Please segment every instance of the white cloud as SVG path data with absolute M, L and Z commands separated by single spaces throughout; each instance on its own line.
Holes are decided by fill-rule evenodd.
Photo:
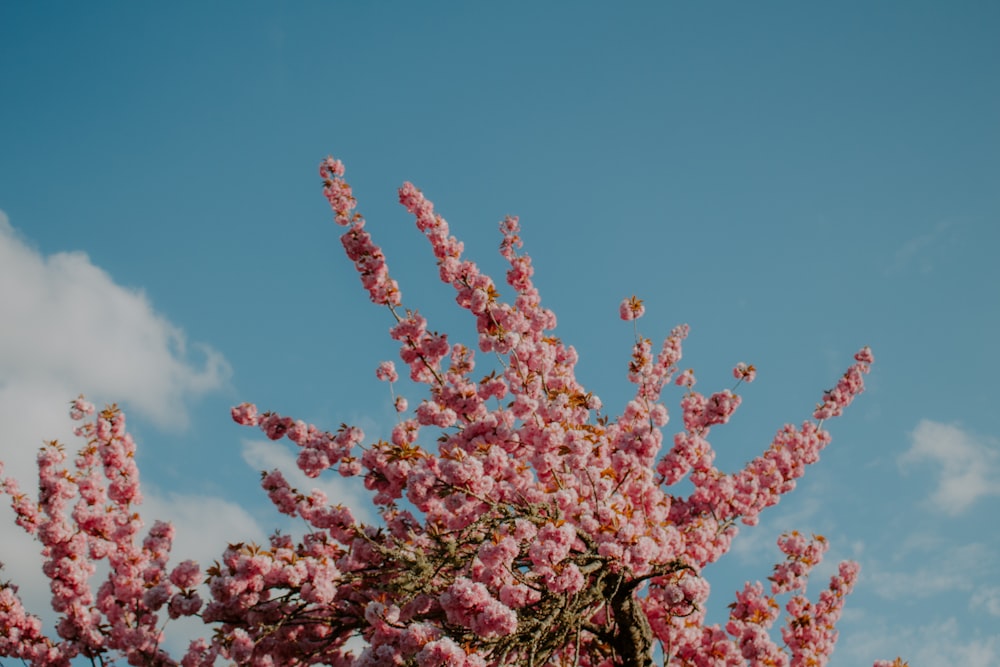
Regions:
M 203 359 L 199 365 L 189 360 L 184 332 L 155 311 L 142 291 L 120 286 L 82 252 L 63 252 L 44 257 L 22 240 L 0 211 L 0 312 L 4 313 L 5 326 L 0 329 L 0 377 L 4 387 L 42 384 L 72 387 L 74 392 L 59 397 L 62 403 L 83 389 L 95 395 L 127 396 L 130 407 L 162 426 L 187 424 L 183 398 L 217 389 L 227 381 L 230 369 L 220 353 L 205 345 L 193 345 Z
M 905 543 L 900 546 L 899 555 L 907 554 L 913 557 L 903 558 L 903 562 L 917 562 L 920 566 L 912 568 L 897 564 L 895 569 L 885 570 L 876 562 L 870 561 L 862 572 L 866 585 L 882 597 L 890 600 L 924 598 L 955 592 L 971 592 L 977 589 L 983 579 L 991 575 L 993 562 L 991 550 L 987 545 L 979 543 L 953 544 L 948 540 L 913 541 L 909 549 Z
M 34 478 L 34 454 L 44 440 L 68 440 L 72 430 L 67 415 L 69 401 L 81 392 L 96 403 L 126 400 L 131 414 L 148 418 L 160 427 L 183 428 L 189 422 L 184 400 L 221 388 L 228 380 L 230 369 L 222 355 L 206 345 L 194 345 L 202 358 L 200 364 L 187 359 L 185 333 L 154 310 L 143 292 L 117 285 L 109 275 L 78 251 L 43 256 L 20 237 L 0 210 L 0 308 L 4 324 L 0 328 L 0 419 L 4 425 L 0 454 L 8 474 L 26 481 Z
M 937 466 L 938 483 L 929 499 L 932 506 L 950 515 L 958 515 L 983 497 L 1000 494 L 1000 469 L 997 464 L 998 458 L 998 445 L 995 439 L 979 438 L 954 425 L 925 420 L 921 420 L 911 435 L 911 446 L 898 460 L 903 468 L 927 461 Z
M 997 576 L 995 548 L 987 542 L 955 543 L 954 538 L 927 532 L 915 535 L 901 542 L 889 569 L 885 569 L 880 563 L 869 560 L 863 569 L 861 587 L 889 601 L 887 609 L 908 610 L 959 610 L 965 607 L 970 613 L 962 617 L 962 633 L 972 636 L 995 624 L 995 617 L 1000 616 L 1000 587 L 996 586 Z M 920 649 L 908 647 L 910 664 L 1000 664 L 992 661 L 1000 650 L 997 641 L 967 641 L 968 657 L 958 661 L 964 654 L 949 646 L 947 640 L 914 644 Z M 852 636 L 841 643 L 852 647 L 861 640 Z M 899 631 L 887 628 L 889 636 L 899 635 Z M 943 655 L 954 658 L 950 661 L 942 660 Z M 897 650 L 902 650 L 903 643 L 897 643 Z M 875 641 L 880 633 L 870 638 Z M 909 617 L 904 613 L 900 619 Z
M 195 560 L 204 567 L 221 558 L 227 544 L 243 542 L 267 543 L 267 533 L 252 515 L 236 503 L 212 496 L 147 493 L 140 510 L 148 526 L 157 518 L 169 517 L 175 528 L 175 535 L 170 560 L 175 563 L 190 559 Z
M 58 439 L 75 449 L 79 442 L 72 434 L 73 423 L 68 418 L 69 401 L 81 392 L 96 403 L 126 399 L 130 415 L 146 418 L 161 428 L 183 428 L 188 422 L 185 400 L 224 387 L 231 371 L 222 355 L 206 345 L 195 345 L 200 361 L 189 359 L 184 331 L 156 312 L 142 291 L 123 287 L 78 251 L 43 256 L 20 237 L 0 210 L 0 423 L 5 424 L 0 440 L 0 460 L 4 465 L 3 476 L 15 477 L 26 492 L 36 487 L 35 453 L 44 441 Z M 245 511 L 221 499 L 176 496 L 158 497 L 147 490 L 141 511 L 150 526 L 154 518 L 172 519 L 177 531 L 176 556 L 212 560 L 220 555 L 218 537 L 263 537 L 263 532 Z M 40 572 L 39 546 L 15 526 L 6 497 L 0 503 L 0 559 L 5 565 L 2 578 L 18 585 L 28 609 L 38 612 L 48 607 L 48 582 Z M 51 613 L 42 616 L 51 623 Z

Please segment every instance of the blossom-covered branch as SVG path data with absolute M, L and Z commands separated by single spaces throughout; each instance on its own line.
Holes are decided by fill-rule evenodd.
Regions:
M 709 624 L 705 617 L 709 587 L 703 569 L 727 553 L 740 524 L 751 526 L 792 487 L 831 439 L 824 427 L 860 394 L 874 357 L 867 347 L 859 351 L 841 381 L 822 395 L 812 419 L 780 428 L 769 446 L 741 470 L 726 473 L 715 466 L 710 431 L 727 423 L 742 401 L 736 390 L 753 381 L 759 369 L 742 362 L 733 368 L 736 385 L 707 395 L 695 390 L 695 373 L 679 367 L 689 327 L 677 325 L 658 346 L 638 329 L 646 307 L 636 295 L 622 301 L 618 316 L 632 324 L 635 341 L 625 374 L 635 390 L 618 417 L 604 415 L 600 398 L 576 380 L 577 351 L 554 335 L 556 316 L 543 306 L 515 216 L 500 221 L 500 254 L 508 264 L 503 288 L 463 255 L 464 248 L 421 190 L 406 182 L 398 197 L 428 241 L 442 281 L 454 289 L 457 304 L 471 315 L 476 339 L 474 347 L 451 341 L 405 304 L 383 253 L 368 231 L 340 161 L 329 158 L 319 165 L 324 193 L 344 233 L 340 239 L 371 301 L 388 309 L 400 362 L 425 397 L 413 408 L 397 388 L 396 360 L 379 362 L 375 376 L 389 383 L 398 419 L 388 440 L 371 441 L 353 425 L 328 430 L 245 403 L 232 409 L 233 420 L 298 447 L 297 465 L 309 478 L 331 473 L 362 477 L 381 520 L 369 526 L 319 491 L 293 489 L 281 470 L 263 471 L 261 485 L 280 513 L 302 519 L 308 528 L 300 538 L 275 533 L 266 544 L 232 543 L 205 573 L 208 599 L 204 604 L 196 588 L 201 573 L 194 562 L 167 569 L 171 529 L 158 522 L 138 546 L 138 479 L 122 413 L 113 406 L 79 430 L 87 442 L 72 473 L 63 468 L 64 450 L 52 444 L 40 456 L 41 492 L 36 503 L 4 479 L 20 525 L 40 539 L 60 621 L 57 640 L 47 638 L 38 619 L 25 613 L 13 585 L 0 586 L 0 631 L 0 656 L 19 657 L 35 665 L 61 665 L 78 654 L 98 661 L 118 651 L 133 664 L 177 664 L 159 648 L 158 612 L 165 608 L 169 617 L 198 614 L 215 632 L 192 643 L 180 665 L 206 667 L 225 659 L 241 665 L 472 667 L 501 666 L 651 667 L 659 646 L 664 666 L 801 666 L 826 664 L 837 638 L 835 624 L 858 574 L 857 564 L 844 562 L 815 601 L 805 596 L 806 581 L 828 547 L 824 537 L 787 533 L 778 542 L 786 558 L 773 569 L 768 590 L 758 581 L 738 591 L 725 625 Z M 663 394 L 680 386 L 680 425 L 666 446 L 663 437 L 670 418 Z M 94 596 L 85 584 L 102 558 L 112 571 Z M 683 478 L 694 486 L 686 497 L 673 491 Z M 81 398 L 72 408 L 78 418 L 92 410 Z M 775 628 L 783 606 L 787 615 L 780 630 Z

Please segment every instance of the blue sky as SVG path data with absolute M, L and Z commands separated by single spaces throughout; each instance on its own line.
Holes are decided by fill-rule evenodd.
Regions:
M 292 454 L 231 423 L 227 408 L 245 400 L 330 427 L 353 422 L 377 439 L 394 421 L 387 389 L 373 377 L 378 361 L 395 357 L 387 313 L 371 305 L 342 252 L 315 170 L 329 152 L 344 160 L 373 235 L 383 246 L 406 303 L 458 341 L 473 331 L 437 280 L 432 256 L 394 194 L 406 179 L 432 198 L 472 257 L 500 278 L 498 220 L 519 214 L 544 301 L 559 317 L 558 335 L 581 353 L 580 378 L 614 412 L 630 396 L 625 371 L 633 330 L 617 319 L 617 302 L 634 293 L 647 302 L 640 332 L 659 340 L 678 322 L 692 325 L 685 357 L 705 391 L 728 386 L 735 362 L 753 362 L 760 371 L 731 425 L 715 431 L 720 466 L 733 470 L 760 452 L 783 422 L 800 422 L 864 344 L 877 356 L 868 391 L 831 428 L 835 441 L 791 496 L 738 538 L 733 552 L 710 572 L 717 620 L 743 580 L 764 578 L 778 554 L 773 539 L 785 529 L 824 533 L 833 543 L 827 559 L 856 558 L 863 576 L 848 604 L 833 667 L 904 655 L 915 665 L 1000 665 L 1000 539 L 991 519 L 1000 508 L 1000 445 L 995 398 L 1000 301 L 1000 6 L 990 2 L 910 2 L 868 3 L 347 3 L 0 4 L 0 416 L 0 460 L 25 479 L 40 441 L 67 435 L 66 402 L 78 394 L 125 406 L 139 445 L 148 516 L 173 519 L 178 527 L 177 555 L 211 561 L 227 539 L 263 538 L 282 523 L 256 486 L 258 469 L 290 463 Z M 30 549 L 0 512 L 0 558 L 36 604 L 45 603 Z M 332 496 L 363 504 L 359 489 L 320 479 Z M 676 415 L 679 392 L 666 397 Z

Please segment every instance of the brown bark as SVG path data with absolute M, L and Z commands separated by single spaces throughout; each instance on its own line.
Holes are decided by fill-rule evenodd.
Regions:
M 646 616 L 634 594 L 636 589 L 641 582 L 623 582 L 620 577 L 614 577 L 610 583 L 615 589 L 608 591 L 610 603 L 615 623 L 615 628 L 609 642 L 617 657 L 620 667 L 654 667 L 652 655 L 653 639 L 653 632 Z

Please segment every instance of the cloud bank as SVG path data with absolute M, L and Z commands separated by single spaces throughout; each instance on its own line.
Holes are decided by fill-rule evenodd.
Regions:
M 997 441 L 977 437 L 952 424 L 946 424 L 924 419 L 920 421 L 911 435 L 911 446 L 899 459 L 900 465 L 905 468 L 928 462 L 935 466 L 938 484 L 929 497 L 929 502 L 935 507 L 952 516 L 962 513 L 983 497 L 1000 494 L 1000 471 Z
M 193 345 L 204 359 L 200 365 L 189 360 L 184 332 L 155 311 L 142 291 L 120 286 L 82 252 L 62 252 L 45 257 L 25 243 L 0 211 L 0 303 L 6 324 L 0 331 L 0 378 L 4 385 L 47 382 L 83 387 L 98 394 L 115 393 L 129 396 L 130 407 L 163 426 L 186 418 L 183 397 L 218 389 L 229 379 L 229 368 L 222 355 L 206 345 Z
M 184 400 L 224 387 L 231 371 L 222 355 L 205 344 L 192 345 L 201 361 L 190 360 L 184 332 L 155 311 L 143 292 L 118 285 L 82 252 L 64 252 L 44 256 L 23 240 L 0 210 L 0 309 L 5 324 L 0 328 L 0 415 L 5 425 L 0 447 L 9 469 L 19 475 L 32 472 L 34 453 L 43 440 L 65 437 L 71 429 L 66 416 L 69 401 L 82 391 L 96 403 L 127 397 L 129 411 L 162 427 L 183 428 L 189 422 Z

